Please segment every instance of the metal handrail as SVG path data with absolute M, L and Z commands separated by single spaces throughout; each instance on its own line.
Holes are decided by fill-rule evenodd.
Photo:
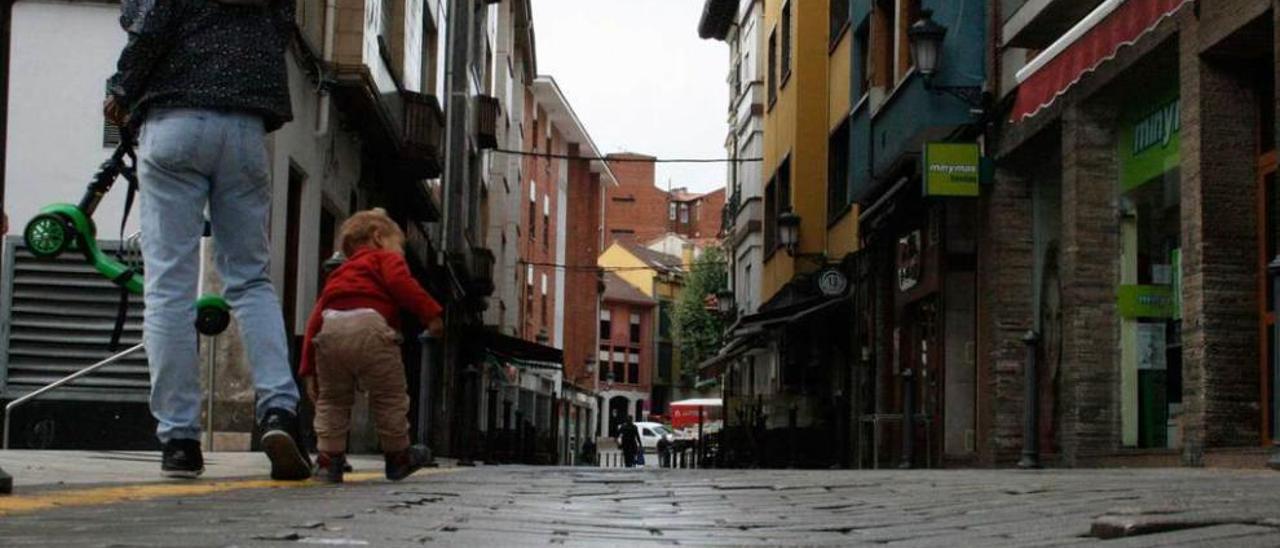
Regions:
M 140 344 L 109 357 L 97 363 L 14 400 L 6 405 L 3 423 L 4 430 L 3 443 L 3 449 L 8 450 L 10 438 L 10 421 L 13 410 L 23 404 L 44 394 L 90 374 L 99 369 L 117 362 L 144 349 L 144 344 Z

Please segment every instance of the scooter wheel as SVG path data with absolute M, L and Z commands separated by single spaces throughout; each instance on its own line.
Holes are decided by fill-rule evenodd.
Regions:
M 231 319 L 230 310 L 222 303 L 211 304 L 201 303 L 197 306 L 197 313 L 196 328 L 199 333 L 206 336 L 215 336 L 224 332 L 229 326 Z
M 24 232 L 25 243 L 30 252 L 39 259 L 48 259 L 55 258 L 71 247 L 74 237 L 74 231 L 69 225 L 66 219 L 59 215 L 46 213 L 37 215 L 26 226 Z

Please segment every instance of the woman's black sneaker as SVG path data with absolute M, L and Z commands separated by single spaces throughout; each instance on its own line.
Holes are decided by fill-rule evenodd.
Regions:
M 425 445 L 414 445 L 402 451 L 385 454 L 385 473 L 388 480 L 399 481 L 409 476 L 432 463 L 431 451 Z
M 162 447 L 162 476 L 172 478 L 195 479 L 204 472 L 204 463 L 200 444 L 197 440 L 183 439 L 173 439 L 164 443 Z
M 262 433 L 261 444 L 271 463 L 271 478 L 275 480 L 296 481 L 308 479 L 311 475 L 311 466 L 308 456 L 299 446 L 297 442 L 299 438 L 298 420 L 295 414 L 282 409 L 272 409 L 267 411 L 261 424 Z

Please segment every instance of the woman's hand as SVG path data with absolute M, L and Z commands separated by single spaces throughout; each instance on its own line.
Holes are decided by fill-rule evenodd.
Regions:
M 444 335 L 444 323 L 442 317 L 435 317 L 427 326 L 427 330 L 432 336 L 439 337 Z

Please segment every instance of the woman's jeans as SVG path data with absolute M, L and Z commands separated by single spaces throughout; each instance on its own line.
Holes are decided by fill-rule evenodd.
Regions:
M 160 440 L 199 439 L 201 392 L 197 335 L 195 327 L 201 240 L 207 206 L 213 234 L 214 261 L 237 322 L 251 367 L 256 396 L 256 415 L 260 421 L 268 409 L 280 408 L 295 413 L 299 397 L 289 365 L 285 330 L 280 302 L 269 277 L 270 252 L 268 230 L 272 194 L 263 120 L 255 114 L 199 109 L 157 109 L 148 113 L 141 135 L 139 152 L 140 208 L 145 276 L 145 305 L 144 339 L 151 375 L 151 411 L 158 422 L 157 433 Z

